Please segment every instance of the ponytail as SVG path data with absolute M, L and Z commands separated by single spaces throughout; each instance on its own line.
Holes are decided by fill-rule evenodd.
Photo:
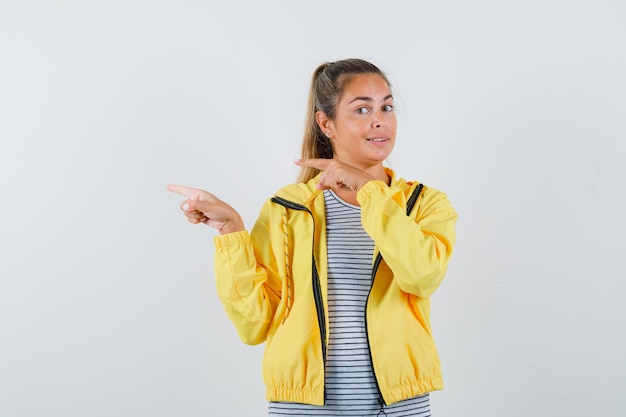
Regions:
M 302 143 L 301 159 L 321 158 L 332 159 L 334 154 L 329 138 L 325 136 L 316 120 L 316 113 L 319 108 L 316 104 L 316 87 L 317 81 L 320 75 L 325 69 L 331 65 L 330 63 L 324 63 L 317 68 L 314 72 L 311 83 L 305 120 L 305 126 L 304 135 Z M 319 170 L 312 167 L 302 167 L 297 182 L 306 182 L 318 174 Z

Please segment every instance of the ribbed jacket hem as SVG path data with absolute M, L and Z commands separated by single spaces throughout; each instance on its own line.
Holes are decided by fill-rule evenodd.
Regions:
M 323 388 L 317 389 L 316 390 L 281 388 L 267 388 L 266 395 L 268 401 L 277 402 L 291 402 L 315 405 L 321 406 L 324 405 L 324 392 Z
M 443 381 L 441 377 L 434 377 L 429 379 L 425 379 L 412 383 L 407 383 L 389 387 L 381 386 L 381 391 L 387 405 L 425 394 L 434 391 L 443 389 Z

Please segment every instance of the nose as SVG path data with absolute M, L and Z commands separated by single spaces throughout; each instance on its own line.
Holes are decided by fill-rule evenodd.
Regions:
M 372 123 L 372 128 L 379 128 L 383 126 L 384 122 L 384 118 L 381 109 L 377 111 L 373 112 Z

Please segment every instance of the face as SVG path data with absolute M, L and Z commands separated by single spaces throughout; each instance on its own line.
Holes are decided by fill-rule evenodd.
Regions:
M 335 158 L 358 168 L 365 170 L 375 167 L 379 167 L 392 151 L 395 141 L 397 123 L 393 105 L 393 99 L 390 88 L 384 78 L 375 74 L 362 74 L 353 77 L 346 86 L 344 91 L 337 104 L 335 118 L 331 120 L 325 117 L 323 113 L 318 115 L 318 121 L 323 131 L 332 141 Z

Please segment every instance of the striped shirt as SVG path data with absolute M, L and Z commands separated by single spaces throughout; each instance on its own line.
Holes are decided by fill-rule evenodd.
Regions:
M 328 291 L 329 333 L 325 376 L 326 404 L 322 406 L 283 402 L 270 402 L 269 407 L 269 416 L 357 416 L 361 417 L 382 415 L 393 416 L 411 416 L 430 417 L 429 395 L 427 394 L 386 406 L 381 410 L 380 396 L 372 367 L 366 331 L 365 308 L 371 284 L 372 263 L 374 248 L 374 242 L 361 225 L 360 208 L 343 201 L 330 190 L 325 191 L 328 262 Z

